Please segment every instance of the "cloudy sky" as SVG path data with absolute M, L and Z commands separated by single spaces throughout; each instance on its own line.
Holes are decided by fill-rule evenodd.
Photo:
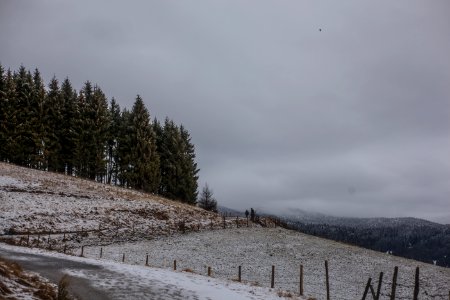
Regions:
M 0 64 L 15 70 L 22 64 L 29 69 L 39 68 L 47 83 L 54 74 L 61 79 L 68 76 L 78 90 L 86 79 L 97 83 L 109 97 L 115 97 L 121 105 L 130 108 L 137 93 L 142 96 L 153 115 L 161 119 L 167 116 L 188 127 L 196 147 L 201 186 L 207 180 L 220 204 L 237 209 L 250 208 L 278 212 L 296 208 L 339 216 L 413 216 L 450 224 L 450 2 L 446 0 L 321 1 L 287 0 L 236 0 L 76 1 L 40 0 L 34 1 L 0 0 Z

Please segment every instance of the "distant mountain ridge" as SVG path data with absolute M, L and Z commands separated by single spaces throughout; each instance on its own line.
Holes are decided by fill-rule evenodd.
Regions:
M 343 242 L 378 251 L 392 253 L 395 255 L 435 264 L 446 267 L 450 267 L 450 225 L 445 225 L 417 218 L 410 217 L 398 218 L 350 218 L 329 216 L 317 213 L 311 213 L 300 210 L 291 210 L 289 213 L 276 216 L 285 223 L 287 227 L 304 233 Z
M 307 234 L 329 239 L 377 251 L 390 253 L 395 255 L 445 267 L 450 267 L 450 224 L 441 224 L 418 218 L 411 217 L 391 218 L 382 217 L 376 218 L 356 218 L 331 216 L 319 213 L 309 212 L 299 209 L 292 209 L 285 213 L 276 214 L 258 211 L 257 214 L 261 216 L 270 216 L 281 220 L 282 226 Z M 243 216 L 244 212 L 222 206 L 219 206 L 219 212 L 224 215 Z
M 374 227 L 410 226 L 416 227 L 420 226 L 429 226 L 439 228 L 444 228 L 450 225 L 445 225 L 418 218 L 410 217 L 391 218 L 383 217 L 364 218 L 348 217 L 339 217 L 316 213 L 308 212 L 298 209 L 296 210 L 292 210 L 288 213 L 278 214 L 278 216 L 287 221 L 300 222 L 306 224 L 322 224 L 355 227 L 363 227 L 367 228 Z

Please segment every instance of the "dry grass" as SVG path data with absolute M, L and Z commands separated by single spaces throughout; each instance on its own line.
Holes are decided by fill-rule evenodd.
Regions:
M 186 268 L 182 270 L 182 272 L 195 273 L 193 270 L 189 268 Z
M 58 284 L 58 291 L 57 300 L 67 300 L 72 298 L 69 295 L 68 289 L 69 283 L 69 279 L 67 275 L 64 275 L 60 280 Z
M 0 257 L 0 299 L 15 299 L 14 293 L 19 291 L 22 295 L 27 294 L 31 299 L 52 300 L 61 299 L 57 297 L 56 290 L 54 286 L 38 276 L 24 271 L 18 263 L 12 262 Z M 63 299 L 70 299 L 68 298 L 60 298 Z

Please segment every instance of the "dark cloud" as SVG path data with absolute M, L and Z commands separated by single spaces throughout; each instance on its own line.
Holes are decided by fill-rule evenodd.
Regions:
M 251 206 L 260 209 L 282 210 L 294 207 L 337 215 L 356 216 L 413 216 L 450 223 L 450 162 L 448 158 L 450 147 L 450 59 L 450 22 L 448 1 L 383 1 L 375 3 L 356 1 L 245 1 L 81 1 L 63 2 L 48 0 L 26 2 L 7 0 L 0 3 L 0 60 L 3 65 L 15 69 L 22 63 L 29 68 L 39 67 L 47 81 L 55 74 L 59 78 L 69 77 L 78 89 L 86 79 L 98 83 L 110 97 L 114 96 L 122 106 L 130 107 L 136 94 L 140 94 L 158 119 L 167 115 L 188 127 L 196 144 L 202 182 L 208 181 L 221 204 L 239 209 Z

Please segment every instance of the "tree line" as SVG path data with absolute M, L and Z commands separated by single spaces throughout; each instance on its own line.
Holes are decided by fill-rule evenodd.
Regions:
M 32 72 L 21 66 L 18 71 L 5 70 L 0 64 L 0 160 L 35 169 L 57 172 L 93 180 L 100 182 L 157 194 L 172 199 L 195 205 L 198 193 L 198 174 L 199 170 L 195 161 L 195 149 L 188 131 L 183 125 L 177 125 L 167 117 L 163 123 L 154 118 L 153 120 L 141 97 L 137 95 L 131 110 L 121 108 L 114 98 L 109 101 L 99 86 L 86 81 L 80 90 L 76 91 L 67 77 L 61 82 L 54 76 L 46 87 L 38 68 Z
M 354 245 L 365 248 L 383 252 L 388 252 L 395 255 L 428 263 L 435 263 L 440 266 L 446 267 L 450 267 L 450 256 L 448 252 L 450 248 L 450 225 L 445 225 L 427 226 L 423 225 L 419 226 L 410 225 L 379 227 L 372 227 L 364 228 L 340 225 L 318 224 L 307 224 L 296 221 L 294 222 L 286 221 L 286 227 L 304 233 Z

